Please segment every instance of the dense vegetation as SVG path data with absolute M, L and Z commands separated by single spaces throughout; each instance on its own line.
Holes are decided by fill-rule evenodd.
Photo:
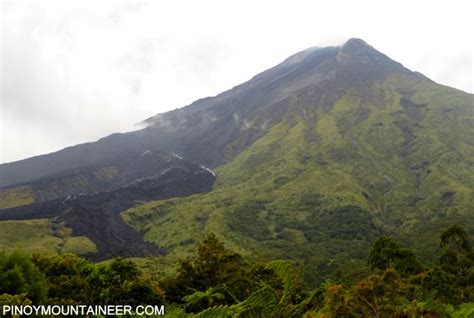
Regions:
M 290 261 L 278 260 L 265 263 L 254 262 L 226 248 L 214 235 L 210 235 L 198 244 L 197 256 L 180 260 L 177 273 L 173 276 L 161 277 L 152 272 L 141 271 L 133 261 L 121 259 L 95 264 L 72 254 L 53 256 L 32 255 L 19 251 L 0 254 L 0 304 L 128 304 L 132 305 L 165 304 L 169 317 L 398 317 L 472 317 L 474 313 L 474 251 L 462 226 L 452 225 L 443 232 L 439 241 L 440 253 L 435 262 L 429 263 L 419 259 L 412 250 L 405 248 L 388 237 L 379 237 L 372 246 L 367 262 L 368 275 L 360 281 L 342 273 L 339 279 L 325 282 L 318 286 L 310 286 L 302 280 L 301 270 Z

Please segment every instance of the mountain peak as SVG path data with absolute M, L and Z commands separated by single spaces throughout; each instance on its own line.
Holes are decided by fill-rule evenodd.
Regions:
M 344 48 L 348 49 L 363 48 L 375 50 L 375 49 L 366 42 L 364 40 L 357 38 L 351 38 L 345 42 L 342 46 Z
M 357 60 L 360 62 L 369 62 L 369 60 L 375 60 L 383 58 L 389 59 L 387 56 L 381 53 L 361 39 L 356 38 L 352 38 L 347 41 L 340 47 L 338 59 L 350 58 L 353 60 Z
M 363 40 L 358 38 L 351 38 L 339 47 L 339 51 L 337 55 L 337 60 L 340 64 L 349 65 L 356 65 L 363 66 L 368 71 L 373 71 L 373 67 L 387 71 L 396 71 L 405 73 L 410 71 L 406 69 L 403 65 L 391 59 L 386 55 L 380 52 Z M 360 68 L 356 68 L 360 71 Z

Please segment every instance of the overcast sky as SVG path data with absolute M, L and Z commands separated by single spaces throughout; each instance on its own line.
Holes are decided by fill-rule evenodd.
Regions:
M 473 19 L 469 1 L 300 1 L 296 0 L 286 1 L 174 1 L 85 1 L 1 2 L 1 30 L 0 162 L 8 162 L 57 150 L 78 143 L 96 140 L 111 133 L 132 130 L 134 124 L 154 114 L 184 106 L 199 98 L 216 94 L 249 79 L 254 75 L 278 63 L 290 55 L 311 46 L 339 45 L 352 36 L 361 38 L 379 50 L 413 70 L 419 71 L 437 82 L 473 93 Z

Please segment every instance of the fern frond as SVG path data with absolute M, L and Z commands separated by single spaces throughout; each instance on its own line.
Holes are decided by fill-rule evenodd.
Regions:
M 230 307 L 229 306 L 219 305 L 221 306 L 217 306 L 209 308 L 194 316 L 194 317 L 205 318 L 228 318 L 235 317 L 236 313 L 236 311 Z
M 298 278 L 295 270 L 293 266 L 289 261 L 283 260 L 276 260 L 267 264 L 266 268 L 274 271 L 274 272 L 282 281 L 284 289 L 283 294 L 279 302 L 280 305 L 286 304 L 290 303 L 291 298 L 294 293 L 296 289 L 297 284 L 296 283 Z
M 247 299 L 240 303 L 233 306 L 239 313 L 243 313 L 251 310 L 257 312 L 262 312 L 263 314 L 267 314 L 272 312 L 276 310 L 277 306 L 277 299 L 276 295 L 274 291 L 271 287 L 266 286 L 251 294 Z

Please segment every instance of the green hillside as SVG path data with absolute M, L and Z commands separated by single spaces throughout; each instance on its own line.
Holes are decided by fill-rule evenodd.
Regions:
M 248 256 L 270 259 L 289 258 L 304 266 L 310 264 L 305 270 L 309 277 L 320 280 L 343 269 L 356 272 L 363 270 L 362 261 L 374 239 L 383 234 L 397 237 L 429 259 L 436 247 L 433 238 L 446 224 L 457 222 L 465 224 L 472 232 L 474 221 L 469 215 L 474 210 L 474 108 L 472 95 L 411 76 L 393 75 L 382 81 L 375 81 L 368 87 L 356 87 L 348 90 L 329 108 L 318 104 L 311 98 L 312 86 L 294 92 L 281 102 L 286 109 L 283 119 L 269 128 L 265 135 L 254 142 L 231 161 L 217 169 L 217 179 L 211 192 L 184 198 L 150 202 L 127 211 L 123 215 L 124 220 L 144 234 L 145 239 L 169 249 L 168 261 L 193 253 L 196 243 L 207 233 L 214 232 L 232 249 Z

